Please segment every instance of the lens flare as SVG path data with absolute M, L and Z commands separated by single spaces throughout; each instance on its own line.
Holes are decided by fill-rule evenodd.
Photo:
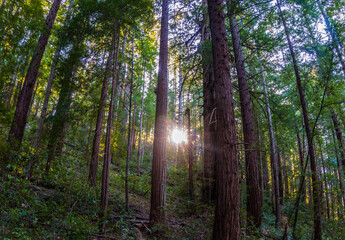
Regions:
M 187 142 L 187 136 L 186 132 L 182 129 L 178 129 L 176 128 L 174 129 L 173 129 L 171 133 L 171 137 L 170 137 L 172 142 L 176 143 L 174 144 L 179 144 L 183 142 Z

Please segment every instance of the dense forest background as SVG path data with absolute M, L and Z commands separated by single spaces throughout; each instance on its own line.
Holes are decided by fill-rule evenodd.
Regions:
M 335 239 L 345 239 L 345 149 L 343 135 L 345 128 L 344 98 L 345 92 L 345 61 L 343 45 L 345 41 L 345 2 L 341 0 L 249 0 L 245 1 L 231 0 L 160 0 L 0 0 L 0 236 L 6 239 Z

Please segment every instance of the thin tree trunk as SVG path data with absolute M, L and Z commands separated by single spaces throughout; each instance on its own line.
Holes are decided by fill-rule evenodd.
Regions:
M 113 116 L 114 103 L 116 84 L 116 71 L 117 63 L 118 59 L 119 39 L 120 34 L 119 33 L 116 41 L 117 29 L 116 28 L 114 35 L 113 42 L 114 40 L 114 46 L 113 50 L 110 54 L 112 55 L 112 59 L 114 59 L 114 67 L 113 72 L 112 83 L 111 98 L 109 106 L 106 131 L 105 149 L 103 167 L 102 173 L 101 192 L 101 202 L 100 206 L 101 210 L 101 217 L 105 216 L 107 211 L 108 204 L 109 188 L 109 174 L 111 159 L 111 136 Z
M 330 35 L 333 42 L 334 42 L 336 51 L 340 62 L 342 67 L 343 76 L 344 82 L 345 80 L 345 63 L 344 61 L 342 52 L 343 52 L 341 43 L 340 42 L 338 38 L 336 30 L 332 25 L 325 11 L 324 10 L 320 0 L 316 0 L 318 6 L 321 12 L 323 17 L 326 24 L 326 28 Z
M 302 147 L 300 135 L 298 130 L 297 125 L 295 125 L 296 131 L 297 143 L 299 155 L 301 173 L 303 173 L 304 163 L 303 149 Z M 304 186 L 302 186 L 302 192 L 301 201 L 304 202 L 306 201 L 306 191 L 305 176 L 303 176 L 304 180 Z
M 91 160 L 89 168 L 89 180 L 92 186 L 95 187 L 97 179 L 97 174 L 99 154 L 100 143 L 102 132 L 103 121 L 104 117 L 104 113 L 106 102 L 109 82 L 110 76 L 111 65 L 113 56 L 113 51 L 115 46 L 113 45 L 114 43 L 115 36 L 113 36 L 111 49 L 109 52 L 108 58 L 105 71 L 105 75 L 103 81 L 98 111 L 93 141 L 92 150 Z
M 60 56 L 60 45 L 58 45 L 54 54 L 53 60 L 51 68 L 47 85 L 45 93 L 45 96 L 43 106 L 42 108 L 38 126 L 34 142 L 34 148 L 36 148 L 36 150 L 39 146 L 39 141 L 42 133 L 44 121 L 46 116 L 46 113 L 50 95 L 55 73 L 56 68 L 59 56 Z
M 135 120 L 135 110 L 133 112 L 133 118 L 131 117 L 132 115 L 132 100 L 133 92 L 134 62 L 134 43 L 132 40 L 132 67 L 131 72 L 130 87 L 129 92 L 130 90 L 129 101 L 128 122 L 128 128 L 127 149 L 126 169 L 125 178 L 125 199 L 126 211 L 130 210 L 129 209 L 129 190 L 128 183 L 129 165 L 130 160 L 131 162 L 132 154 L 132 145 L 133 147 L 132 140 L 132 139 L 133 128 L 131 132 L 131 123 L 132 119 Z M 136 102 L 135 104 L 135 108 L 136 108 Z
M 280 204 L 283 205 L 284 203 L 284 188 L 282 172 L 281 159 L 279 151 L 278 152 L 278 174 L 279 186 L 279 190 Z M 276 131 L 277 133 L 277 130 Z
M 57 105 L 52 128 L 50 135 L 47 149 L 48 153 L 45 172 L 47 175 L 49 172 L 51 163 L 55 157 L 58 142 L 63 136 L 63 132 L 65 127 L 68 120 L 69 110 L 71 102 L 71 97 L 74 89 L 73 83 L 73 79 L 76 72 L 77 64 L 78 62 L 75 61 L 75 57 L 77 56 L 78 52 L 77 46 L 76 48 L 71 50 L 72 52 L 69 60 L 66 64 L 66 71 L 68 71 L 65 76 L 61 83 L 61 89 L 59 95 L 59 100 Z
M 244 58 L 242 52 L 241 43 L 236 16 L 234 13 L 235 4 L 232 0 L 228 0 L 228 13 L 230 21 L 230 27 L 232 39 L 232 43 L 234 52 L 237 74 L 241 108 L 243 129 L 245 154 L 246 170 L 247 201 L 246 203 L 247 209 L 247 217 L 249 229 L 253 227 L 259 228 L 261 225 L 261 219 L 262 215 L 261 211 L 262 203 L 261 192 L 259 180 L 259 175 L 257 158 L 258 156 L 257 151 L 253 150 L 257 148 L 256 139 L 254 128 L 254 122 L 251 103 L 244 62 Z
M 141 172 L 140 169 L 140 165 L 141 153 L 142 133 L 142 129 L 143 111 L 144 98 L 145 88 L 145 77 L 144 78 L 143 76 L 144 80 L 142 90 L 141 108 L 140 111 L 140 119 L 139 136 L 138 151 L 137 168 L 137 173 L 139 176 Z M 145 75 L 145 73 L 144 72 L 144 77 Z
M 340 163 L 338 156 L 338 151 L 337 144 L 334 131 L 332 128 L 332 134 L 334 143 L 336 159 L 337 161 L 337 170 L 339 177 L 339 187 L 341 191 L 343 202 L 343 207 L 345 204 L 345 190 L 343 180 L 343 169 L 341 164 Z
M 284 181 L 284 185 L 285 197 L 288 197 L 289 193 L 289 181 L 288 170 L 287 172 L 288 168 L 285 154 L 284 153 L 282 157 L 283 163 L 283 169 L 282 169 Z
M 308 143 L 310 161 L 312 177 L 313 193 L 313 200 L 314 206 L 313 204 L 314 214 L 314 233 L 313 240 L 321 240 L 322 238 L 321 211 L 321 202 L 322 196 L 320 190 L 320 183 L 317 174 L 317 167 L 313 143 L 313 138 L 312 133 L 310 127 L 308 113 L 305 98 L 298 67 L 297 62 L 292 44 L 286 24 L 285 18 L 281 10 L 280 4 L 280 0 L 277 0 L 278 7 L 283 24 L 287 40 L 294 67 L 295 75 L 301 102 L 303 116 L 306 132 Z
M 328 186 L 328 181 L 327 179 L 325 165 L 323 155 L 321 142 L 319 142 L 321 162 L 323 171 L 324 172 L 320 171 L 320 174 L 324 174 L 323 175 L 324 179 L 323 184 L 324 182 L 324 191 L 326 199 L 326 208 L 327 218 L 330 219 L 330 210 L 329 203 Z
M 45 95 L 40 117 L 38 125 L 34 142 L 33 146 L 35 149 L 39 148 L 39 141 L 43 130 L 43 126 L 46 115 L 48 105 L 51 92 L 52 85 L 54 80 L 55 74 L 56 69 L 59 57 L 60 57 L 61 47 L 60 38 L 59 40 L 53 58 L 46 89 L 45 91 Z M 73 0 L 71 0 L 68 8 L 66 16 L 65 21 L 69 21 L 71 15 Z
M 273 183 L 272 190 L 274 193 L 274 203 L 275 209 L 276 225 L 279 226 L 280 222 L 280 213 L 279 192 L 278 167 L 278 157 L 277 146 L 275 137 L 273 129 L 273 125 L 270 105 L 269 103 L 268 94 L 265 77 L 261 60 L 261 56 L 258 52 L 258 59 L 260 64 L 260 68 L 262 80 L 263 90 L 264 88 L 265 99 L 266 109 L 268 118 L 269 130 L 270 143 L 271 153 L 271 159 L 270 157 L 271 163 L 272 175 Z
M 223 10 L 223 4 L 221 0 L 208 0 L 208 9 L 209 13 L 212 42 L 212 50 L 215 79 L 216 105 L 217 133 L 217 146 L 216 186 L 215 214 L 213 228 L 213 240 L 234 240 L 240 238 L 240 203 L 239 180 L 239 174 L 237 156 L 237 139 L 233 100 L 230 72 L 230 66 L 226 35 L 225 20 Z
M 187 147 L 188 145 L 188 161 L 189 169 L 188 167 L 189 179 L 189 196 L 191 201 L 193 201 L 195 197 L 194 195 L 194 191 L 193 172 L 194 152 L 194 147 L 191 129 L 190 110 L 189 108 L 186 109 L 187 121 L 188 140 Z
M 52 28 L 58 11 L 62 0 L 54 0 L 51 8 L 46 20 L 44 27 L 44 32 L 40 35 L 36 49 L 34 54 L 31 60 L 25 79 L 24 85 L 20 92 L 17 104 L 15 113 L 9 133 L 8 140 L 11 146 L 11 150 L 17 150 L 20 148 L 25 128 L 31 100 L 41 62 L 50 34 Z

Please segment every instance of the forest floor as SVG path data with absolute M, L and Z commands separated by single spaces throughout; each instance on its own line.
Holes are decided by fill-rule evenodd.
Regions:
M 107 219 L 100 219 L 99 214 L 100 184 L 95 189 L 89 186 L 87 164 L 79 158 L 72 155 L 67 157 L 59 158 L 48 177 L 44 173 L 44 155 L 37 168 L 31 181 L 26 180 L 19 174 L 23 171 L 18 167 L 17 173 L 9 173 L 0 178 L 0 239 L 101 239 L 136 240 L 146 239 L 151 240 L 159 239 L 168 240 L 206 240 L 211 239 L 213 219 L 213 207 L 200 203 L 200 193 L 196 191 L 196 201 L 190 201 L 188 194 L 188 175 L 186 169 L 168 168 L 168 174 L 166 196 L 166 224 L 149 227 L 150 195 L 150 162 L 144 162 L 147 166 L 143 169 L 143 173 L 139 177 L 134 162 L 130 169 L 129 176 L 129 211 L 125 211 L 125 182 L 124 161 L 111 164 L 108 213 Z M 269 196 L 265 196 L 263 209 L 262 226 L 258 239 L 282 239 L 282 229 L 276 229 Z M 296 232 L 302 239 L 311 239 L 313 222 L 312 213 L 307 205 L 301 203 Z M 345 234 L 344 221 L 334 221 L 325 219 L 323 223 L 324 235 L 331 239 L 344 239 Z M 288 216 L 293 207 L 294 200 L 285 199 L 282 209 L 282 216 Z M 245 208 L 241 207 L 241 239 L 255 239 L 245 235 Z M 200 189 L 200 180 L 195 182 L 197 189 Z M 105 226 L 104 231 L 100 232 L 100 226 Z M 98 171 L 98 179 L 102 172 Z
M 174 240 L 172 239 L 181 240 L 196 240 L 211 239 L 212 209 L 204 206 L 204 209 L 198 209 L 192 202 L 188 202 L 190 206 L 185 206 L 185 201 L 180 198 L 176 197 L 167 201 L 166 212 L 166 221 L 165 225 L 161 225 L 150 228 L 149 225 L 150 203 L 150 197 L 147 193 L 143 196 L 133 193 L 129 193 L 129 204 L 130 214 L 127 220 L 132 223 L 133 226 L 131 235 L 135 234 L 135 239 L 161 239 Z M 120 238 L 126 239 L 127 232 L 124 232 Z M 124 192 L 118 192 L 121 196 L 125 196 Z M 116 235 L 115 238 L 120 236 Z

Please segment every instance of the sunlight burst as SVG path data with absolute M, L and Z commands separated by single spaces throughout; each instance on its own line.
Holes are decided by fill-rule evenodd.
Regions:
M 171 141 L 175 143 L 175 144 L 179 144 L 183 142 L 187 142 L 187 136 L 186 132 L 182 129 L 178 129 L 176 128 L 172 130 L 171 135 Z

